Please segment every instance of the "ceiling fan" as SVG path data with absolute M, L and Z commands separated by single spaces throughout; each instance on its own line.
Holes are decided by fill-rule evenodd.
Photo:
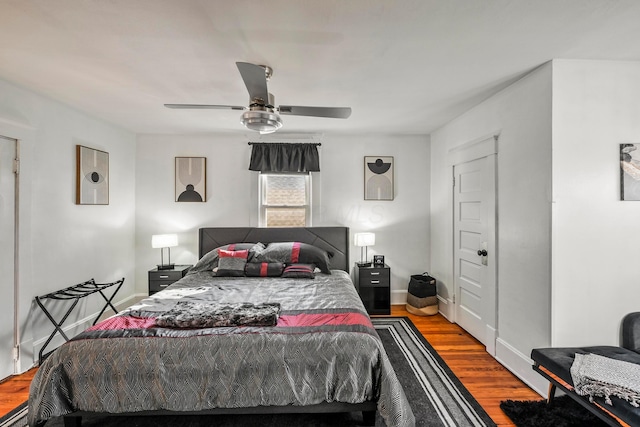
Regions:
M 275 107 L 274 96 L 268 92 L 267 83 L 274 72 L 271 67 L 243 62 L 235 62 L 249 93 L 249 106 L 212 105 L 202 104 L 164 104 L 166 108 L 181 109 L 227 109 L 244 111 L 241 117 L 241 123 L 249 129 L 265 134 L 272 133 L 283 126 L 279 114 L 290 115 L 347 119 L 351 114 L 351 107 L 323 107 L 301 106 L 282 105 Z

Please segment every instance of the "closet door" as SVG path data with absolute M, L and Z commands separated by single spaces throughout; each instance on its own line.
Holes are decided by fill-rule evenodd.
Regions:
M 13 350 L 14 336 L 14 252 L 15 178 L 13 164 L 15 158 L 16 140 L 8 139 L 0 135 L 0 291 L 2 296 L 0 300 L 0 325 L 4 325 L 0 329 L 0 380 L 14 374 Z

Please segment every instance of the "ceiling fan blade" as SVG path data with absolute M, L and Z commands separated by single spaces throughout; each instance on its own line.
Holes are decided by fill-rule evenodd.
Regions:
M 264 103 L 269 103 L 269 96 L 267 88 L 267 81 L 265 68 L 261 66 L 244 62 L 236 62 L 237 66 L 246 86 L 250 96 L 250 100 L 258 98 L 263 100 Z
M 218 105 L 194 104 L 164 104 L 165 107 L 175 109 L 225 109 L 238 110 L 242 111 L 247 108 L 242 106 Z
M 338 118 L 347 119 L 351 114 L 351 107 L 322 107 L 300 106 L 284 106 L 282 105 L 277 108 L 281 114 L 288 115 L 308 116 L 332 118 Z

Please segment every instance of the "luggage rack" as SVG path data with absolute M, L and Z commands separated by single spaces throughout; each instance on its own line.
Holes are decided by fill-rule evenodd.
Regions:
M 74 309 L 79 301 L 81 299 L 95 293 L 99 293 L 106 302 L 102 309 L 94 321 L 92 325 L 96 324 L 98 320 L 109 306 L 116 314 L 118 310 L 113 306 L 112 301 L 122 285 L 125 279 L 123 278 L 117 281 L 109 283 L 97 283 L 93 279 L 53 292 L 43 295 L 35 297 L 36 302 L 54 326 L 54 330 L 50 335 L 42 347 L 39 352 L 39 365 L 44 360 L 43 353 L 46 347 L 50 344 L 56 333 L 60 333 L 66 341 L 70 341 L 68 337 L 62 329 L 62 325 Z M 41 301 L 45 299 L 62 300 L 74 300 L 60 321 L 56 321 Z M 113 286 L 117 286 L 109 298 L 102 291 Z

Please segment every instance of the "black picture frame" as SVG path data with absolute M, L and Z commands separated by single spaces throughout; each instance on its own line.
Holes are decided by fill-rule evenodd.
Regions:
M 384 267 L 385 264 L 384 257 L 385 259 L 384 255 L 373 255 L 373 266 L 376 267 Z
M 364 156 L 364 200 L 390 201 L 394 200 L 394 156 Z

